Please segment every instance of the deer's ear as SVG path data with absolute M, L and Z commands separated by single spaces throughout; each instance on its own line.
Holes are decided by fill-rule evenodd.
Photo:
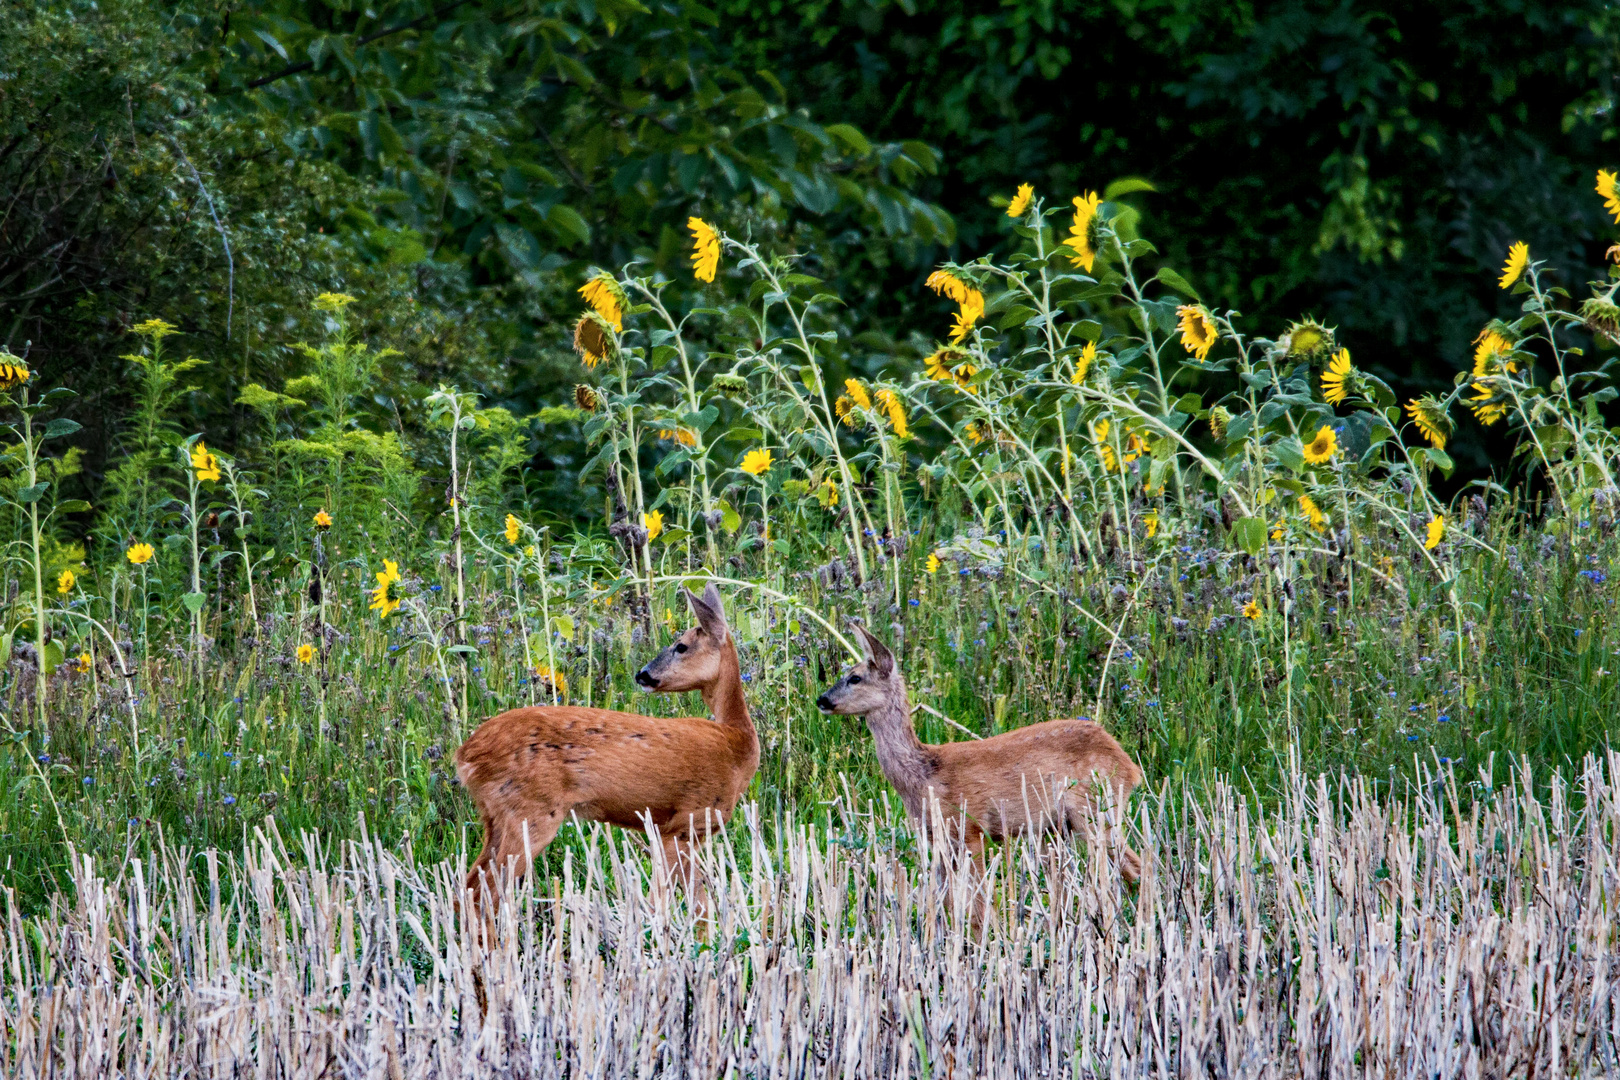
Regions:
M 720 604 L 717 591 L 711 583 L 705 591 L 705 597 L 701 599 L 689 591 L 685 591 L 686 598 L 701 628 L 714 640 L 722 643 L 727 639 L 729 631 L 723 609 Z M 711 594 L 715 602 L 711 604 L 709 600 Z
M 879 676 L 886 677 L 893 672 L 895 664 L 893 655 L 886 645 L 868 632 L 865 627 L 857 624 L 856 628 L 861 638 L 868 659 Z

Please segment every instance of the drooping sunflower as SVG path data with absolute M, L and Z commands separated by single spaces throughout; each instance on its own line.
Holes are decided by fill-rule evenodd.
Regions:
M 402 579 L 396 561 L 384 559 L 384 570 L 374 575 L 377 583 L 371 593 L 369 609 L 378 612 L 380 617 L 385 619 L 399 607 L 401 602 L 394 592 L 394 586 Z
M 958 308 L 949 337 L 952 344 L 959 344 L 983 315 L 985 307 L 984 297 L 979 290 L 950 271 L 937 268 L 925 281 L 927 287 L 957 303 Z
M 1473 374 L 1477 378 L 1517 372 L 1517 364 L 1512 355 L 1515 349 L 1515 344 L 1496 330 L 1486 328 L 1476 337 Z
M 1470 387 L 1476 391 L 1475 397 L 1467 399 L 1466 404 L 1483 426 L 1491 426 L 1503 419 L 1507 415 L 1508 407 L 1507 399 L 1484 384 L 1476 382 Z
M 816 489 L 814 494 L 819 504 L 825 509 L 831 510 L 838 506 L 840 497 L 839 487 L 830 476 L 823 479 Z
M 864 385 L 856 379 L 850 378 L 845 381 L 845 389 L 853 404 L 864 410 L 870 410 L 872 406 L 872 401 Z
M 1200 305 L 1183 305 L 1178 307 L 1179 327 L 1182 344 L 1187 351 L 1201 361 L 1205 359 L 1218 337 L 1218 331 L 1208 312 Z
M 1354 387 L 1354 370 L 1348 349 L 1341 348 L 1333 357 L 1320 379 L 1325 399 L 1330 404 L 1339 405 L 1348 399 Z
M 770 470 L 774 463 L 770 449 L 756 449 L 748 451 L 740 466 L 740 470 L 757 477 L 761 476 Z
M 898 438 L 909 438 L 908 422 L 903 403 L 899 397 L 892 389 L 880 388 L 876 393 L 876 405 L 887 414 L 892 428 Z
M 961 389 L 967 389 L 969 379 L 979 370 L 967 358 L 969 354 L 964 350 L 951 346 L 945 346 L 938 349 L 925 360 L 925 374 L 932 380 L 950 382 Z
M 986 437 L 985 431 L 980 424 L 973 422 L 969 422 L 963 429 L 964 433 L 973 445 L 977 446 L 983 443 Z
M 1330 461 L 1337 452 L 1338 447 L 1336 434 L 1331 427 L 1323 425 L 1310 442 L 1303 446 L 1303 455 L 1306 462 L 1311 465 L 1319 465 Z
M 1084 383 L 1091 365 L 1095 360 L 1097 351 L 1095 342 L 1088 341 L 1083 349 L 1074 359 L 1074 370 L 1070 380 L 1072 384 L 1079 385 Z
M 31 378 L 31 373 L 22 360 L 0 348 L 0 392 L 8 391 L 27 382 Z
M 712 283 L 716 276 L 720 255 L 720 240 L 718 231 L 698 217 L 689 217 L 688 226 L 694 237 L 694 251 L 691 257 L 694 275 L 697 280 Z
M 598 395 L 593 388 L 585 384 L 575 384 L 574 393 L 575 404 L 584 411 L 594 413 L 599 405 Z
M 1620 192 L 1617 188 L 1617 176 L 1615 172 L 1600 169 L 1597 173 L 1597 181 L 1595 190 L 1603 197 L 1606 210 L 1620 223 Z
M 1620 307 L 1609 300 L 1594 296 L 1582 302 L 1580 312 L 1584 325 L 1592 332 L 1607 337 L 1611 343 L 1620 342 Z
M 1285 336 L 1287 344 L 1286 355 L 1289 360 L 1314 363 L 1334 351 L 1336 344 L 1334 331 L 1309 318 L 1290 324 Z
M 697 435 L 694 430 L 684 427 L 678 427 L 673 429 L 660 429 L 658 435 L 661 440 L 673 441 L 680 446 L 691 448 L 696 446 Z
M 1435 449 L 1444 449 L 1452 429 L 1451 423 L 1440 401 L 1432 395 L 1426 394 L 1407 402 L 1406 411 L 1419 430 Z
M 858 423 L 854 413 L 854 404 L 848 396 L 840 395 L 834 403 L 834 411 L 838 420 L 848 427 L 854 428 Z
M 204 442 L 199 439 L 194 445 L 190 454 L 190 461 L 197 480 L 215 482 L 219 481 L 221 475 L 217 457 L 207 450 Z
M 1318 532 L 1326 531 L 1327 523 L 1327 518 L 1313 498 L 1308 495 L 1300 495 L 1299 500 L 1299 507 L 1306 517 L 1311 528 Z
M 1019 186 L 1015 195 L 1009 204 L 1006 213 L 1009 218 L 1018 218 L 1023 216 L 1028 209 L 1032 200 L 1033 192 L 1033 186 L 1026 183 Z
M 582 362 L 588 369 L 593 369 L 617 350 L 611 322 L 594 310 L 582 313 L 575 325 L 573 343 L 575 349 L 579 354 Z
M 521 534 L 521 521 L 510 513 L 505 516 L 504 527 L 504 535 L 508 543 L 517 544 Z
M 1097 254 L 1095 236 L 1099 221 L 1098 212 L 1101 200 L 1096 192 L 1088 192 L 1083 196 L 1077 196 L 1072 201 L 1075 211 L 1069 237 L 1062 242 L 1064 246 L 1071 248 L 1073 252 L 1069 257 L 1073 265 L 1083 268 L 1089 275 L 1093 270 Z
M 1227 426 L 1232 418 L 1231 413 L 1225 407 L 1217 405 L 1210 410 L 1209 419 L 1209 424 L 1212 436 L 1218 440 L 1225 440 Z
M 1528 248 L 1527 243 L 1521 241 L 1511 244 L 1499 283 L 1500 288 L 1507 289 L 1523 274 L 1528 264 Z
M 1445 520 L 1443 515 L 1436 515 L 1427 526 L 1427 534 L 1424 546 L 1426 550 L 1432 550 L 1438 546 L 1444 538 L 1445 530 Z
M 618 282 L 606 271 L 599 271 L 578 290 L 588 305 L 605 320 L 615 333 L 623 333 L 623 311 L 628 305 L 627 298 Z
M 649 542 L 656 540 L 664 531 L 665 520 L 661 511 L 655 510 L 644 514 L 642 519 L 643 527 L 647 530 Z

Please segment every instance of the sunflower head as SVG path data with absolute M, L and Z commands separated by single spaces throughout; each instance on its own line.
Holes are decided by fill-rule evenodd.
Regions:
M 774 460 L 769 449 L 755 449 L 748 451 L 739 467 L 743 471 L 751 475 L 758 477 L 762 476 L 770 470 L 774 464 Z
M 1290 361 L 1312 363 L 1318 362 L 1335 351 L 1336 343 L 1334 330 L 1326 327 L 1310 318 L 1290 324 L 1281 343 L 1286 343 L 1286 356 Z
M 1076 196 L 1072 201 L 1074 216 L 1069 236 L 1061 243 L 1072 250 L 1069 257 L 1073 265 L 1084 269 L 1088 274 L 1093 271 L 1100 244 L 1099 237 L 1100 224 L 1099 209 L 1101 200 L 1096 192 L 1088 192 L 1081 196 Z
M 385 619 L 399 607 L 401 602 L 395 593 L 394 587 L 401 579 L 397 562 L 384 559 L 384 570 L 375 575 L 376 585 L 371 592 L 370 610 L 378 611 L 380 617 Z
M 298 661 L 305 664 L 310 663 L 314 660 L 315 654 L 315 650 L 313 645 L 309 643 L 304 643 L 299 646 L 296 653 Z
M 589 311 L 582 314 L 575 325 L 573 343 L 585 366 L 593 369 L 605 359 L 615 354 L 617 348 L 611 323 L 602 315 L 594 311 Z
M 1217 405 L 1210 410 L 1209 419 L 1209 424 L 1212 436 L 1218 440 L 1224 441 L 1228 425 L 1232 419 L 1232 415 L 1225 407 Z
M 1317 465 L 1327 463 L 1334 457 L 1338 450 L 1337 436 L 1331 427 L 1323 425 L 1310 442 L 1304 445 L 1303 450 L 1304 459 L 1308 464 Z
M 710 283 L 714 281 L 717 272 L 720 256 L 720 236 L 716 229 L 698 217 L 691 216 L 687 225 L 693 236 L 694 250 L 691 259 L 694 275 L 697 280 Z
M 595 413 L 600 403 L 598 395 L 594 388 L 586 384 L 576 384 L 574 391 L 574 399 L 577 407 L 587 412 Z
M 1022 217 L 1027 211 L 1033 198 L 1033 187 L 1029 184 L 1020 184 L 1013 199 L 1009 203 L 1006 213 L 1008 217 L 1016 219 Z
M 1205 359 L 1218 337 L 1218 331 L 1208 311 L 1201 305 L 1183 305 L 1177 309 L 1182 343 L 1186 351 L 1201 361 Z
M 887 414 L 892 428 L 896 436 L 903 439 L 909 437 L 908 422 L 903 402 L 896 392 L 888 388 L 880 388 L 875 395 L 877 406 Z
M 1584 301 L 1580 309 L 1581 316 L 1586 327 L 1594 333 L 1607 337 L 1611 343 L 1620 344 L 1620 308 L 1611 301 L 1594 296 Z
M 1596 191 L 1604 200 L 1606 210 L 1615 217 L 1616 221 L 1620 223 L 1620 190 L 1617 190 L 1617 175 L 1614 171 L 1599 170 L 1597 176 Z
M 1299 497 L 1299 506 L 1302 512 L 1306 517 L 1311 528 L 1318 532 L 1326 531 L 1327 523 L 1327 518 L 1313 498 L 1307 494 Z
M 1477 379 L 1517 372 L 1518 364 L 1513 355 L 1516 344 L 1496 329 L 1487 327 L 1476 337 L 1473 374 Z
M 1412 421 L 1434 448 L 1443 450 L 1452 431 L 1452 424 L 1441 402 L 1429 393 L 1408 401 L 1406 410 Z
M 1341 348 L 1334 355 L 1321 377 L 1321 383 L 1325 400 L 1329 403 L 1335 405 L 1341 404 L 1357 391 L 1357 380 L 1348 349 Z
M 628 299 L 616 279 L 610 273 L 598 270 L 578 291 L 588 305 L 603 318 L 615 333 L 623 333 L 623 313 L 628 304 Z
M 142 542 L 131 545 L 126 552 L 126 557 L 131 564 L 139 566 L 147 563 L 154 557 L 155 553 L 153 546 L 147 543 Z
M 1097 353 L 1096 342 L 1088 341 L 1080 352 L 1074 357 L 1074 370 L 1070 380 L 1075 385 L 1083 384 L 1096 357 Z
M 663 533 L 665 526 L 665 520 L 661 511 L 656 510 L 643 514 L 643 526 L 647 532 L 647 538 L 649 542 L 656 540 Z
M 190 454 L 190 464 L 197 480 L 215 482 L 219 480 L 221 475 L 217 457 L 207 450 L 205 443 L 200 439 L 194 444 Z
M 1440 544 L 1445 534 L 1445 520 L 1443 515 L 1436 515 L 1428 525 L 1424 548 L 1431 551 Z
M 715 392 L 734 400 L 740 400 L 747 395 L 748 383 L 745 377 L 729 373 L 714 376 L 711 382 L 711 387 Z
M 322 507 L 313 517 L 312 522 L 316 529 L 323 531 L 327 530 L 333 525 L 333 519 L 329 513 Z
M 1253 621 L 1257 621 L 1261 619 L 1263 612 L 1256 600 L 1251 599 L 1242 609 L 1242 616 L 1246 619 Z
M 1521 241 L 1511 244 L 1499 283 L 1500 288 L 1507 289 L 1522 276 L 1528 264 L 1528 245 Z
M 845 380 L 845 390 L 853 404 L 863 409 L 868 410 L 872 408 L 872 401 L 865 386 L 858 380 L 851 378 Z
M 0 392 L 8 391 L 24 384 L 31 378 L 31 373 L 21 359 L 0 348 Z

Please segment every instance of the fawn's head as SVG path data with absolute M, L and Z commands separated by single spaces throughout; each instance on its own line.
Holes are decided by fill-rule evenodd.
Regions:
M 842 679 L 817 698 L 817 707 L 823 712 L 842 715 L 865 715 L 892 701 L 896 693 L 905 694 L 894 656 L 884 644 L 871 635 L 859 624 L 854 627 L 862 643 L 864 658 Z
M 723 652 L 729 645 L 729 629 L 718 590 L 711 581 L 700 598 L 689 591 L 683 591 L 698 624 L 688 629 L 671 645 L 663 650 L 642 668 L 635 677 L 635 683 L 649 690 L 663 692 L 680 692 L 701 689 L 712 684 L 719 678 Z

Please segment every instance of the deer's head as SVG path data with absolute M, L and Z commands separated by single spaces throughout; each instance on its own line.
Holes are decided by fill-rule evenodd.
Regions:
M 843 715 L 864 715 L 881 707 L 892 700 L 896 692 L 903 693 L 894 656 L 885 645 L 867 632 L 864 627 L 856 624 L 855 628 L 862 643 L 864 658 L 842 679 L 817 698 L 816 705 L 822 712 Z
M 682 590 L 698 623 L 688 629 L 671 645 L 663 650 L 640 670 L 635 677 L 636 683 L 646 689 L 661 692 L 681 692 L 701 689 L 712 684 L 719 678 L 722 653 L 729 643 L 729 629 L 718 590 L 711 581 L 701 598 L 688 591 Z

